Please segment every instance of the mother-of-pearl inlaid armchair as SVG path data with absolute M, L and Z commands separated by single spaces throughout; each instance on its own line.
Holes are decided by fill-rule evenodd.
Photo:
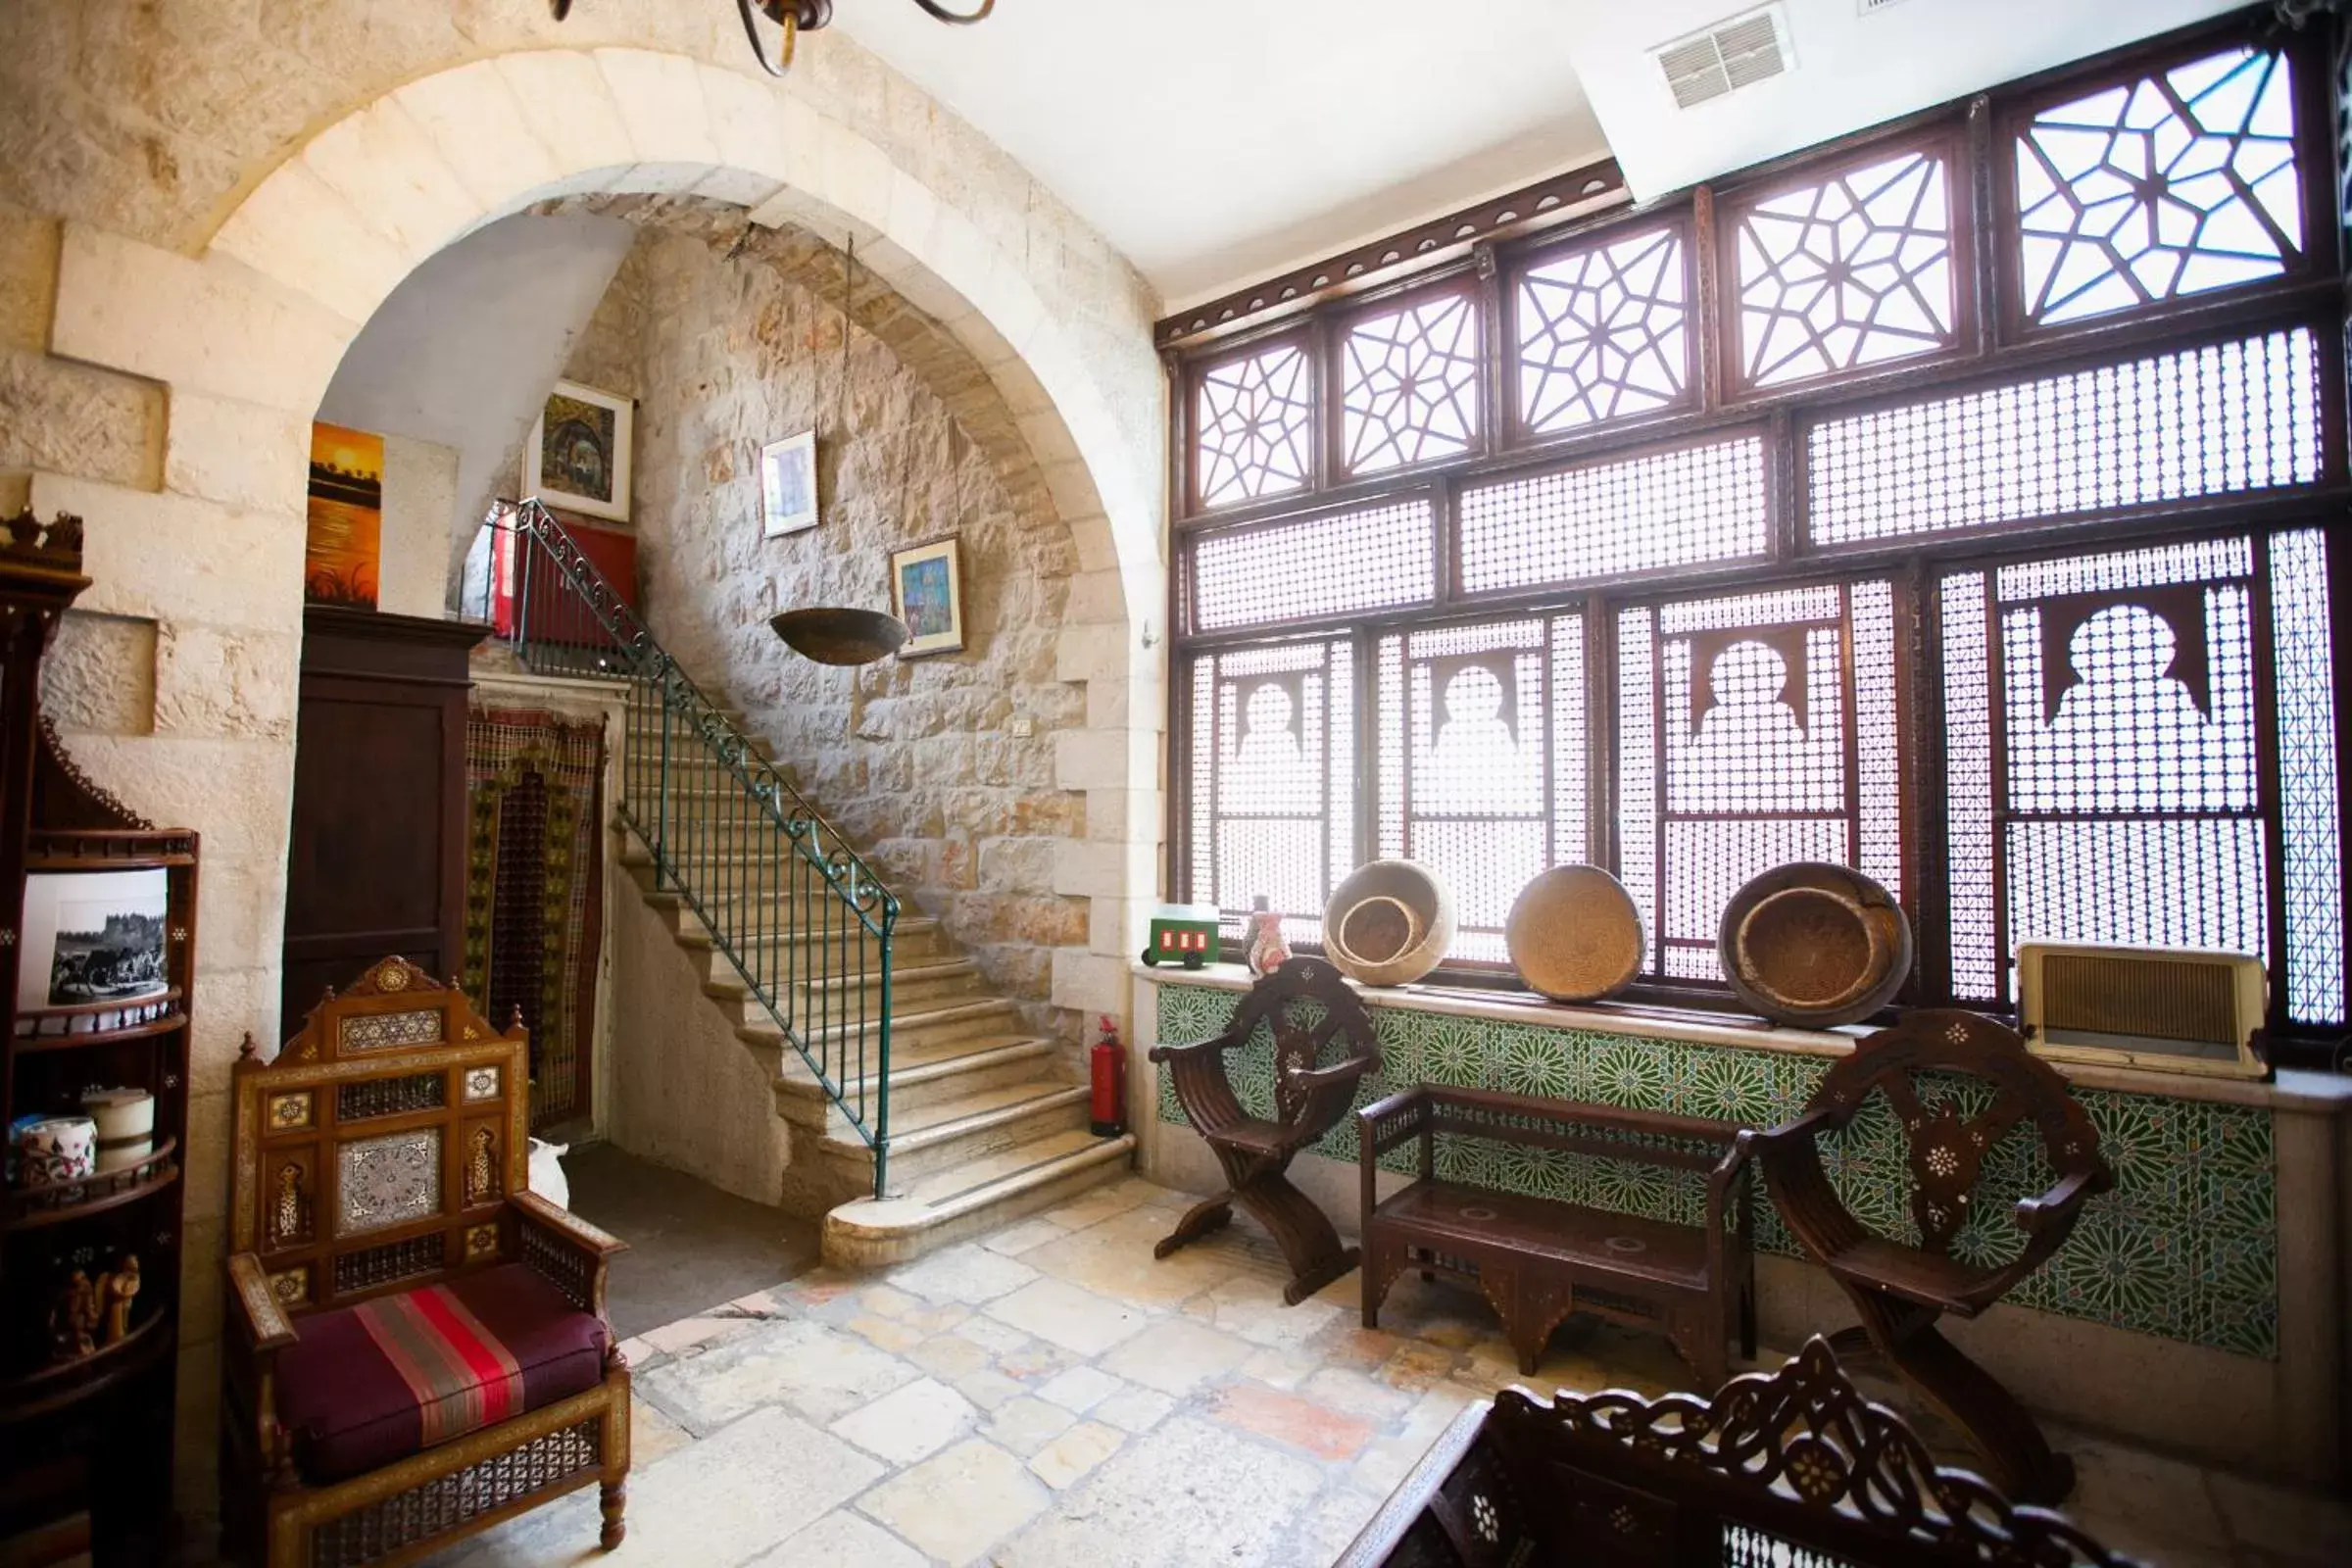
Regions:
M 346 994 L 330 993 L 271 1062 L 247 1050 L 234 1070 L 221 1459 L 223 1545 L 234 1559 L 283 1568 L 406 1562 L 590 1483 L 601 1487 L 603 1547 L 619 1544 L 629 1448 L 630 1378 L 603 1310 L 607 1261 L 622 1245 L 527 1190 L 527 1034 L 493 1029 L 462 994 L 395 956 L 379 961 Z

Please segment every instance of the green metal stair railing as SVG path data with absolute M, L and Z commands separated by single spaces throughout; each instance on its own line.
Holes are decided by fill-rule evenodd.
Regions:
M 677 665 L 559 521 L 538 502 L 525 500 L 492 519 L 497 633 L 524 666 L 537 674 L 620 680 L 627 689 L 620 815 L 651 857 L 657 888 L 680 897 L 847 1120 L 873 1151 L 875 1196 L 887 1193 L 888 1095 L 893 936 L 902 906 L 871 868 Z

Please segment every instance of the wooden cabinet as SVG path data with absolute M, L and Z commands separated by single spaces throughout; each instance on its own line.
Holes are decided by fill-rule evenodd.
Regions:
M 470 651 L 487 630 L 480 625 L 315 606 L 306 612 L 289 855 L 280 1018 L 290 1031 L 328 988 L 347 987 L 387 954 L 399 954 L 437 977 L 454 976 L 462 962 L 466 825 L 465 764 Z

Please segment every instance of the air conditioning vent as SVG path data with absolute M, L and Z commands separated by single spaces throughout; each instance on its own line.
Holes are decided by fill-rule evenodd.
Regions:
M 1785 12 L 1777 5 L 1723 21 L 1698 33 L 1652 50 L 1680 108 L 1687 109 L 1788 72 L 1793 64 Z

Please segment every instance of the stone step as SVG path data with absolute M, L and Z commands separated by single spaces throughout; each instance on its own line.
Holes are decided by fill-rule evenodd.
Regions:
M 1018 1006 L 1006 1000 L 985 997 L 941 1006 L 898 1011 L 891 1020 L 890 1038 L 893 1051 L 914 1051 L 993 1031 L 1002 1032 L 1019 1028 Z M 753 1045 L 768 1046 L 780 1043 L 782 1031 L 762 1007 L 750 1009 L 755 1015 L 745 1016 L 742 1002 L 711 1001 L 726 1010 L 739 1038 Z M 811 1048 L 836 1060 L 854 1052 L 861 1039 L 872 1042 L 872 1030 L 853 1022 L 816 1030 L 808 1039 Z
M 760 972 L 782 974 L 788 966 L 822 962 L 808 956 L 818 950 L 832 948 L 838 964 L 848 947 L 839 934 L 813 929 L 806 931 L 780 931 L 770 928 L 750 937 L 738 933 L 731 944 L 744 964 Z M 894 933 L 892 949 L 896 963 L 902 967 L 954 959 L 961 956 L 933 919 L 902 919 Z M 718 949 L 708 927 L 690 910 L 682 910 L 673 933 L 680 945 L 711 954 L 713 978 L 722 970 L 734 972 L 733 964 Z M 860 934 L 857 946 L 868 964 L 878 961 L 880 939 L 870 934 Z
M 1059 1082 L 1034 1080 L 981 1091 L 906 1110 L 893 1107 L 889 1132 L 890 1180 L 894 1191 L 954 1167 L 996 1154 L 1029 1140 L 1088 1127 L 1088 1090 Z M 870 1171 L 871 1150 L 854 1134 L 847 1138 L 826 1137 L 822 1146 L 829 1158 L 858 1162 Z
M 891 997 L 894 1010 L 926 1007 L 969 997 L 979 992 L 981 984 L 976 965 L 966 958 L 928 964 L 895 964 Z M 812 1007 L 820 1005 L 855 1012 L 859 1006 L 878 1007 L 881 979 L 878 969 L 857 976 L 824 980 L 787 980 L 787 971 L 779 965 L 768 978 L 800 996 L 800 1004 Z M 743 998 L 752 988 L 740 971 L 713 950 L 712 977 L 704 984 L 705 995 L 724 1001 Z
M 987 1091 L 1052 1078 L 1063 1051 L 1059 1041 L 1008 1031 L 969 1036 L 911 1050 L 894 1049 L 888 1075 L 890 1113 L 894 1125 L 929 1106 Z M 807 1126 L 823 1120 L 828 1133 L 852 1137 L 848 1121 L 797 1052 L 785 1051 L 775 1085 L 779 1111 Z M 843 1096 L 855 1106 L 869 1106 L 878 1096 L 884 1076 L 880 1071 L 847 1074 L 839 1084 Z
M 1000 1152 L 915 1179 L 903 1191 L 882 1199 L 863 1198 L 835 1207 L 825 1216 L 820 1245 L 827 1265 L 861 1270 L 894 1264 L 1066 1201 L 1086 1190 L 1127 1173 L 1137 1142 L 1131 1134 L 1102 1140 L 1079 1128 L 1022 1142 Z M 892 1187 L 898 1189 L 897 1157 L 893 1154 Z

